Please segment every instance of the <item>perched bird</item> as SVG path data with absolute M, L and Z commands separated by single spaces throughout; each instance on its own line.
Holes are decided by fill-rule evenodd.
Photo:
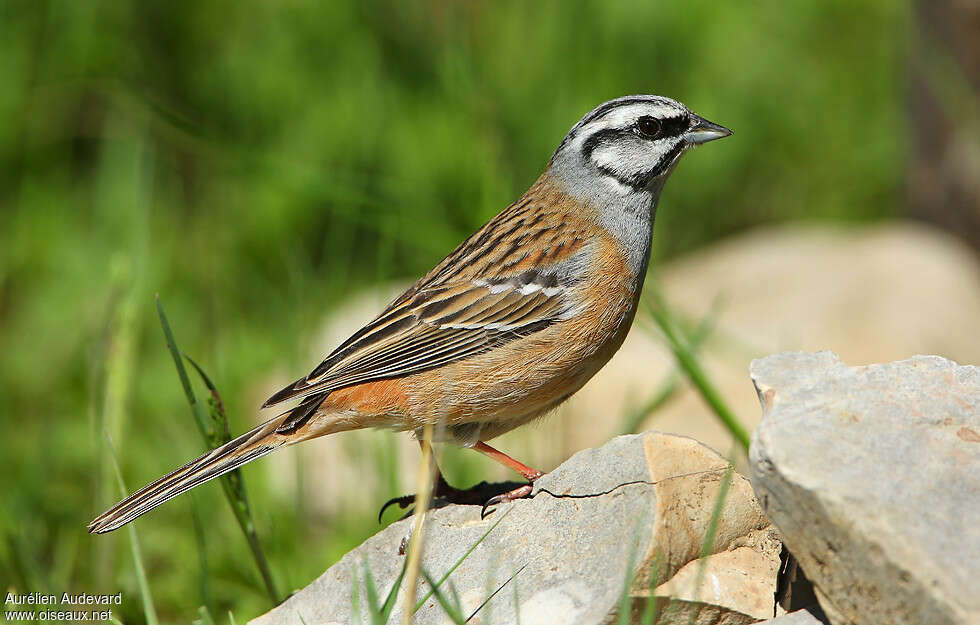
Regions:
M 632 325 L 649 259 L 654 213 L 662 187 L 683 154 L 694 146 L 732 134 L 729 130 L 695 114 L 678 101 L 658 96 L 637 94 L 602 103 L 576 123 L 558 147 L 543 174 L 522 197 L 492 219 L 305 376 L 267 399 L 263 408 L 298 399 L 297 405 L 139 490 L 89 523 L 89 532 L 111 532 L 183 492 L 286 445 L 337 432 L 372 427 L 415 432 L 418 439 L 425 424 L 435 425 L 435 440 L 453 442 L 485 454 L 523 474 L 529 484 L 491 500 L 498 503 L 527 495 L 541 473 L 488 446 L 485 442 L 550 411 L 581 388 L 618 350 Z M 435 496 L 456 493 L 437 472 Z

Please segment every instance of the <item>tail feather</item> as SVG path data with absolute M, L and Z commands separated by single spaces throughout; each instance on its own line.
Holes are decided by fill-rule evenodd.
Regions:
M 276 433 L 276 429 L 284 419 L 280 416 L 269 421 L 194 460 L 133 493 L 93 520 L 88 526 L 89 533 L 104 533 L 113 531 L 175 497 L 205 482 L 224 474 L 273 451 L 282 445 L 293 441 L 288 437 Z

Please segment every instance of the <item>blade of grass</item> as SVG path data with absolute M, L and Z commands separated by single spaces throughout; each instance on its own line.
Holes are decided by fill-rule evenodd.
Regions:
M 399 574 L 387 595 L 381 611 L 384 623 L 387 623 L 394 608 L 396 603 L 397 593 L 403 582 L 407 567 L 407 559 L 403 564 L 402 568 Z
M 104 341 L 97 356 L 103 360 L 92 363 L 101 370 L 92 383 L 100 385 L 93 388 L 91 408 L 94 440 L 98 449 L 98 460 L 95 504 L 102 510 L 107 503 L 104 496 L 115 491 L 115 480 L 107 462 L 102 444 L 106 433 L 122 444 L 132 387 L 133 371 L 137 369 L 136 358 L 140 323 L 139 306 L 140 262 L 133 256 L 120 252 L 113 260 L 110 272 L 112 291 L 106 312 Z M 111 541 L 106 548 L 98 550 L 94 562 L 95 578 L 99 584 L 107 584 L 110 578 L 116 541 Z
M 675 323 L 664 299 L 655 289 L 650 289 L 654 303 L 645 307 L 664 336 L 678 364 L 721 422 L 746 452 L 749 447 L 751 437 L 725 402 L 693 352 L 690 345 L 681 339 L 680 333 L 675 329 Z
M 635 434 L 646 419 L 669 402 L 680 389 L 680 385 L 682 378 L 676 368 L 666 376 L 659 387 L 646 402 L 637 407 L 631 407 L 627 412 L 619 431 L 623 434 Z
M 210 420 L 207 429 L 210 433 L 208 444 L 213 447 L 217 447 L 231 440 L 230 427 L 220 395 L 215 386 L 200 366 L 189 356 L 181 352 L 182 357 L 190 363 L 199 375 L 209 392 L 208 403 L 208 413 Z
M 421 574 L 428 584 L 434 588 L 434 595 L 442 608 L 455 625 L 465 625 L 467 619 L 463 616 L 462 611 L 458 603 L 455 605 L 447 598 L 443 592 L 435 587 L 435 582 L 423 568 Z
M 112 503 L 108 501 L 112 482 L 104 451 L 105 413 L 105 401 L 108 354 L 110 345 L 113 341 L 116 324 L 112 321 L 116 318 L 122 287 L 118 286 L 120 271 L 113 271 L 110 278 L 111 289 L 106 306 L 99 340 L 95 342 L 87 369 L 89 373 L 89 415 L 90 431 L 96 454 L 95 469 L 92 476 L 93 500 L 95 508 L 102 510 Z M 106 548 L 97 551 L 90 566 L 94 572 L 95 587 L 106 587 L 109 581 L 114 542 L 106 544 Z M 39 588 L 38 584 L 26 587 Z
M 413 613 L 422 607 L 422 606 L 432 595 L 435 589 L 445 582 L 449 577 L 462 563 L 488 536 L 510 513 L 515 507 L 509 507 L 494 524 L 492 524 L 484 534 L 467 549 L 463 554 L 444 574 L 433 588 L 428 591 L 416 605 Z
M 462 612 L 462 603 L 458 592 L 454 584 L 451 580 L 449 583 L 449 590 L 452 600 L 453 604 L 461 614 Z
M 430 422 L 424 426 L 422 452 L 418 472 L 416 493 L 413 531 L 411 536 L 407 561 L 407 582 L 404 613 L 402 625 L 410 625 L 413 613 L 412 607 L 418 583 L 423 546 L 423 528 L 427 510 L 431 502 L 431 490 L 433 478 L 434 464 L 432 457 L 432 445 L 433 427 Z
M 158 621 L 142 558 L 141 552 L 134 524 L 130 523 L 127 527 L 128 535 L 136 573 L 137 581 L 143 605 L 144 614 L 147 625 L 157 625 Z M 116 454 L 107 433 L 106 434 L 106 445 L 116 477 L 121 497 L 125 498 L 128 494 Z
M 636 541 L 634 541 L 627 560 L 626 567 L 626 573 L 622 587 L 618 609 L 618 617 L 617 621 L 618 625 L 629 625 L 632 608 L 632 602 L 631 589 L 634 578 L 634 569 L 636 553 Z
M 198 609 L 198 613 L 201 617 L 193 622 L 198 623 L 202 625 L 215 625 L 213 619 L 207 606 L 200 606 Z
M 652 394 L 649 400 L 638 408 L 628 412 L 621 428 L 623 434 L 635 433 L 647 418 L 673 398 L 680 389 L 682 378 L 679 371 L 676 367 L 666 377 L 656 392 Z M 696 353 L 714 329 L 719 309 L 716 302 L 705 316 L 701 320 L 690 336 L 689 345 L 692 353 Z
M 372 437 L 374 465 L 378 467 L 378 471 L 386 486 L 387 492 L 397 492 L 401 490 L 400 478 L 402 473 L 399 467 L 399 447 L 394 432 L 379 432 L 377 436 Z
M 208 570 L 209 572 L 206 544 L 206 538 L 203 524 L 200 515 L 196 498 L 192 498 L 192 516 L 199 563 L 199 590 L 202 603 L 210 609 L 213 605 L 211 598 Z
M 371 617 L 372 625 L 384 625 L 385 621 L 381 619 L 382 607 L 380 603 L 375 581 L 369 567 L 365 561 L 362 564 L 364 571 L 364 580 L 369 613 Z
M 724 507 L 733 480 L 734 472 L 734 465 L 730 463 L 724 473 L 722 479 L 706 532 L 702 548 L 701 559 L 705 558 L 713 553 L 718 530 Z M 703 574 L 703 566 L 699 570 L 699 574 Z
M 359 624 L 362 622 L 360 600 L 360 585 L 356 579 L 354 579 L 351 585 L 351 621 Z
M 529 563 L 526 563 L 519 568 L 506 580 L 496 589 L 467 617 L 466 622 L 468 622 L 474 618 L 483 608 L 487 606 L 492 599 L 505 587 L 513 580 L 527 567 Z M 520 623 L 519 615 L 518 613 L 517 625 Z M 515 586 L 515 594 L 516 592 L 516 584 Z
M 631 548 L 627 557 L 625 575 L 622 587 L 618 609 L 618 614 L 617 623 L 620 625 L 626 625 L 631 623 L 631 619 L 633 602 L 632 589 L 637 575 L 636 564 L 637 552 L 639 547 L 641 527 L 640 523 L 636 522 L 630 534 L 634 537 L 630 541 Z
M 219 394 L 210 379 L 194 361 L 187 358 L 197 371 L 210 392 L 209 407 L 210 421 L 205 418 L 204 412 L 193 391 L 171 328 L 158 294 L 156 295 L 156 305 L 168 348 L 174 361 L 184 391 L 194 417 L 207 448 L 214 448 L 230 440 L 230 429 Z M 264 584 L 267 593 L 273 604 L 278 604 L 280 600 L 272 575 L 257 535 L 244 484 L 239 470 L 236 469 L 219 478 L 224 492 L 235 517 L 245 537 Z
M 159 294 L 157 294 L 155 300 L 158 314 L 165 337 L 167 347 L 172 357 L 186 398 L 190 405 L 192 414 L 202 436 L 208 444 L 212 441 L 214 434 L 209 428 L 203 411 L 192 389 L 190 381 L 182 362 L 181 353 L 178 348 L 170 325 L 162 304 Z
M 705 534 L 694 583 L 694 603 L 699 602 L 700 592 L 708 562 L 707 557 L 713 554 L 715 542 L 724 506 L 732 483 L 735 465 L 729 464 L 728 468 L 723 476 L 709 522 Z M 690 625 L 694 624 L 697 614 L 697 610 L 692 610 L 690 616 Z
M 659 584 L 660 578 L 662 573 L 661 570 L 663 562 L 662 553 L 657 549 L 653 559 L 648 587 L 647 601 L 643 610 L 640 621 L 641 625 L 653 625 L 658 616 L 658 603 L 656 595 L 656 589 Z

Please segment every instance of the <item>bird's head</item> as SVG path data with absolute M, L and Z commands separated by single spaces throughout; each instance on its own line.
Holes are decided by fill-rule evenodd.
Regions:
M 692 112 L 683 104 L 666 97 L 650 95 L 637 95 L 618 98 L 602 104 L 584 116 L 570 131 L 556 151 L 549 166 L 549 172 L 575 187 L 602 179 L 625 192 L 650 190 L 657 193 L 680 158 L 688 149 L 706 142 L 731 135 L 730 130 L 707 120 Z

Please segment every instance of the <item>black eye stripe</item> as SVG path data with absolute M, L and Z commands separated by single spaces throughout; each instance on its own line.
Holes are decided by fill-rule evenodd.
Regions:
M 674 137 L 679 136 L 688 130 L 690 120 L 687 115 L 681 115 L 679 116 L 659 119 L 661 126 L 661 136 L 670 137 Z
M 582 147 L 582 154 L 588 159 L 599 145 L 631 131 L 631 128 L 607 128 L 595 132 L 584 141 Z M 680 115 L 674 117 L 658 118 L 661 128 L 657 138 L 663 138 L 680 136 L 688 130 L 690 121 L 688 115 Z
M 623 135 L 627 130 L 616 128 L 607 128 L 596 132 L 591 135 L 583 142 L 582 149 L 582 153 L 586 159 L 590 158 L 594 150 L 601 144 L 615 137 Z
M 647 184 L 651 179 L 664 173 L 682 153 L 685 147 L 684 142 L 678 142 L 669 152 L 662 157 L 654 167 L 648 170 L 638 171 L 631 174 L 625 175 L 608 167 L 600 166 L 599 170 L 603 173 L 616 179 L 621 183 L 636 190 L 641 190 L 645 188 Z

